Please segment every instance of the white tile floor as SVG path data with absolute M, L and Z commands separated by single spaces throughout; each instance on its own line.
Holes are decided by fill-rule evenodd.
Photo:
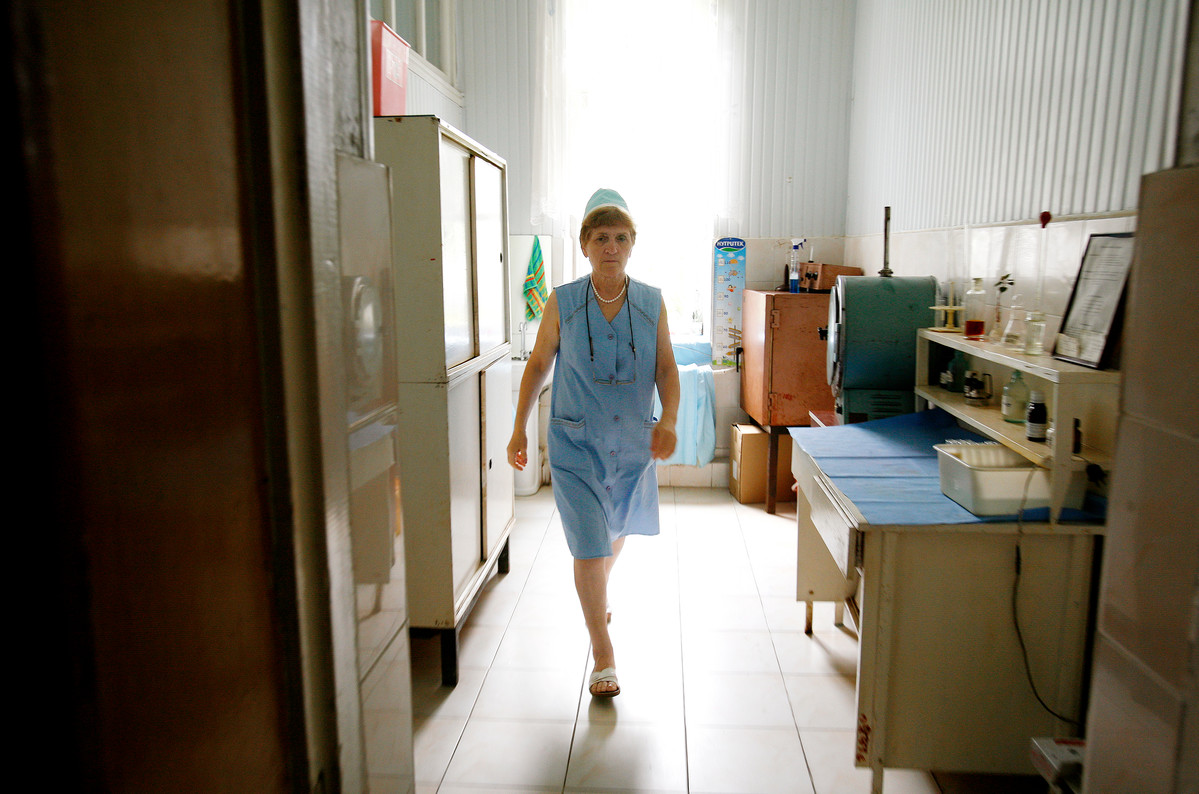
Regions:
M 793 792 L 847 794 L 870 791 L 870 772 L 853 767 L 856 640 L 852 630 L 833 627 L 832 604 L 817 605 L 814 637 L 803 635 L 804 605 L 795 601 L 795 506 L 784 503 L 773 517 L 759 505 L 739 505 L 724 489 L 661 488 L 662 535 L 630 538 L 611 581 L 612 629 L 622 693 L 614 699 L 593 700 L 584 687 L 591 665 L 588 640 L 573 587 L 570 559 L 548 486 L 532 497 L 517 499 L 517 519 L 511 542 L 511 572 L 492 579 L 461 634 L 460 683 L 453 689 L 440 686 L 438 640 L 414 639 L 412 652 L 417 794 L 472 792 Z M 927 794 L 941 791 L 933 777 L 923 772 L 887 770 L 886 794 Z

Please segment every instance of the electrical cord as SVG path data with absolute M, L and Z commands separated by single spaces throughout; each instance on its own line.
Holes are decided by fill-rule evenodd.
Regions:
M 1022 573 L 1022 541 L 1024 534 L 1024 513 L 1031 481 L 1037 469 L 1033 468 L 1029 472 L 1025 482 L 1017 517 L 1017 540 L 1015 550 L 1015 576 L 1013 582 L 1011 604 L 1013 622 L 1023 660 L 1027 680 L 1034 697 L 1044 710 L 1059 720 L 1076 727 L 1082 727 L 1079 721 L 1062 715 L 1049 706 L 1039 693 L 1031 671 L 1031 665 L 1027 648 L 1020 625 L 1018 599 Z

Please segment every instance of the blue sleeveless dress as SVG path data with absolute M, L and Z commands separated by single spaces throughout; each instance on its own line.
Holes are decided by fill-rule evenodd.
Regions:
M 655 387 L 657 327 L 662 303 L 660 290 L 630 279 L 625 303 L 611 324 L 604 317 L 592 293 L 589 276 L 556 288 L 560 328 L 560 343 L 554 372 L 548 442 L 553 492 L 572 556 L 581 559 L 611 556 L 613 541 L 630 534 L 658 535 L 659 518 L 656 470 L 650 455 Z

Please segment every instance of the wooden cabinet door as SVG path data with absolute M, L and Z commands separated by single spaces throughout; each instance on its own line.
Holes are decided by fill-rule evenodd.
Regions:
M 831 390 L 826 381 L 826 341 L 820 337 L 820 329 L 827 326 L 829 295 L 821 293 L 791 293 L 745 290 L 743 304 L 743 362 L 741 376 L 741 406 L 759 425 L 804 426 L 809 424 L 809 411 L 832 411 L 834 403 Z
M 829 295 L 821 293 L 779 293 L 773 296 L 771 315 L 767 317 L 768 383 L 768 423 L 772 425 L 805 426 L 809 424 L 809 411 L 832 411 L 834 406 L 832 392 L 826 381 L 826 342 L 821 338 L 819 329 L 827 326 Z
M 766 343 L 770 293 L 747 289 L 743 294 L 743 318 L 741 380 L 741 406 L 758 424 L 769 424 L 767 413 L 767 399 L 769 384 L 767 364 L 768 354 Z

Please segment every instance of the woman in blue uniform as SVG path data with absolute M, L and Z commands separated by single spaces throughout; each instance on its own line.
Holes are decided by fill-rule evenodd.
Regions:
M 548 443 L 553 492 L 574 562 L 574 580 L 591 641 L 595 666 L 588 686 L 593 697 L 612 697 L 620 692 L 615 671 L 615 656 L 607 626 L 607 582 L 628 534 L 658 535 L 659 517 L 655 461 L 673 454 L 680 382 L 670 341 L 665 306 L 659 290 L 628 277 L 625 271 L 637 234 L 624 200 L 616 191 L 601 188 L 589 200 L 580 232 L 580 245 L 591 266 L 591 274 L 556 288 L 549 298 L 533 350 L 521 383 L 514 429 L 508 448 L 509 463 L 520 470 L 527 464 L 526 419 L 552 365 L 554 373 Z M 653 417 L 655 386 L 662 406 L 662 416 Z

